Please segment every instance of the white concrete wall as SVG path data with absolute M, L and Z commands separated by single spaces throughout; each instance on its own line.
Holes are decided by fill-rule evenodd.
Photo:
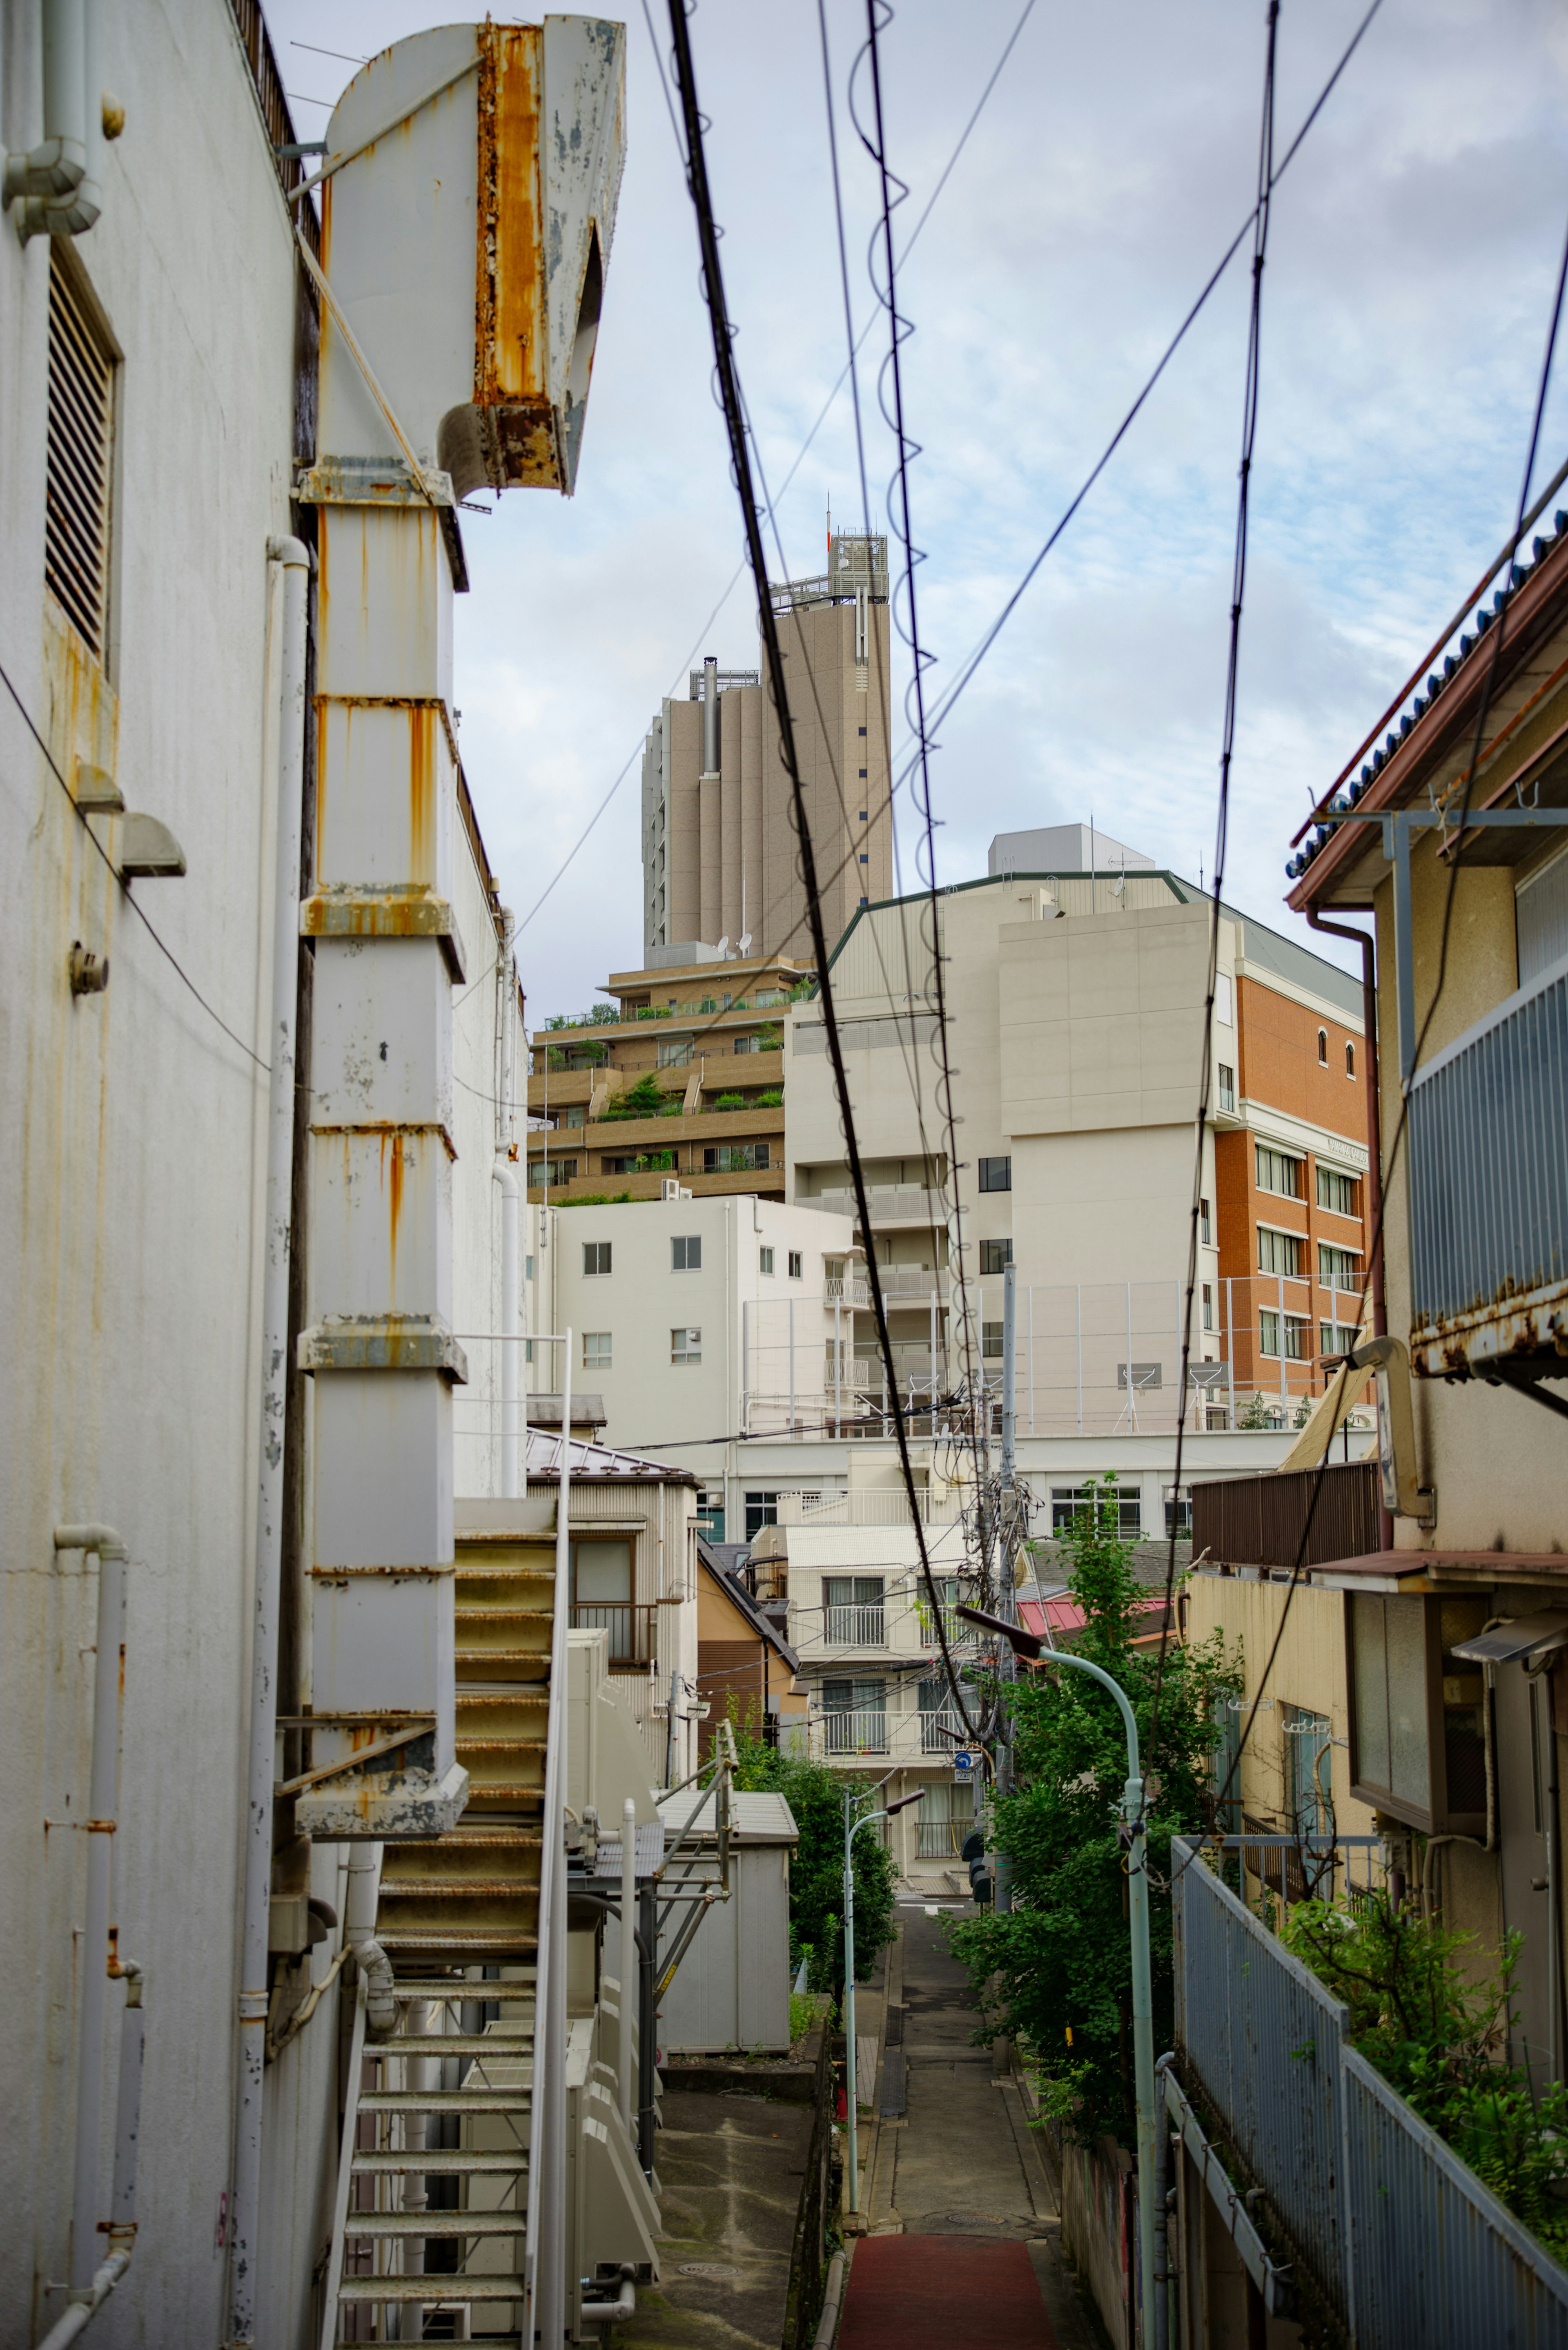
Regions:
M 128 2282 L 93 2327 L 95 2343 L 209 2344 L 223 2338 L 220 2207 L 231 2169 L 239 1840 L 243 1801 L 257 1399 L 259 1217 L 269 974 L 274 807 L 268 702 L 268 535 L 288 529 L 296 276 L 290 226 L 231 12 L 222 0 L 175 0 L 166 10 L 104 11 L 103 80 L 126 105 L 125 135 L 107 151 L 104 214 L 76 252 L 118 348 L 110 648 L 107 671 L 47 638 L 44 562 L 48 243 L 0 232 L 0 644 L 18 696 L 64 768 L 78 747 L 113 765 L 129 806 L 162 818 L 185 849 L 187 878 L 131 885 L 185 981 L 140 925 L 7 697 L 0 693 L 0 1078 L 7 1108 L 0 1141 L 0 1207 L 9 1308 L 0 1428 L 0 1958 L 10 1990 L 0 2074 L 7 2125 L 0 2147 L 7 2256 L 0 2263 L 0 2340 L 26 2345 L 62 2312 L 43 2287 L 67 2272 L 85 1837 L 97 1574 L 50 1544 L 57 1520 L 102 1517 L 120 1527 L 130 1548 L 117 1908 L 121 1948 L 148 1971 L 137 2251 Z M 0 14 L 0 138 L 21 150 L 41 136 L 37 8 L 12 0 Z M 73 1002 L 66 962 L 73 939 L 111 957 L 109 992 Z M 120 1995 L 111 1991 L 104 2179 Z
M 787 1380 L 787 1307 L 794 1295 L 801 1405 L 823 1396 L 826 1343 L 833 1333 L 833 1312 L 825 1296 L 826 1265 L 841 1262 L 850 1243 L 849 1219 L 742 1196 L 603 1204 L 553 1211 L 555 1328 L 574 1330 L 572 1387 L 602 1396 L 608 1418 L 602 1440 L 670 1460 L 707 1481 L 708 1462 L 697 1440 L 724 1439 L 741 1430 L 748 1352 L 753 1370 Z M 679 1326 L 702 1331 L 701 1364 L 671 1363 L 671 1332 Z M 701 1265 L 698 1271 L 673 1271 L 671 1242 L 678 1236 L 701 1239 Z M 585 1246 L 609 1242 L 610 1273 L 585 1274 Z M 610 1365 L 585 1360 L 586 1335 L 609 1334 Z M 544 1348 L 535 1348 L 538 1387 L 552 1392 L 559 1382 Z M 792 1281 L 787 1263 L 792 1250 L 803 1257 L 801 1277 Z M 762 1252 L 774 1250 L 774 1274 L 762 1272 Z

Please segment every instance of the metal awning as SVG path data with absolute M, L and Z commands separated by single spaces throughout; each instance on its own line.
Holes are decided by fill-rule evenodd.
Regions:
M 1470 1639 L 1456 1644 L 1450 1653 L 1464 1661 L 1494 1665 L 1515 1661 L 1568 1647 L 1568 1613 L 1562 1609 L 1544 1609 L 1511 1620 Z

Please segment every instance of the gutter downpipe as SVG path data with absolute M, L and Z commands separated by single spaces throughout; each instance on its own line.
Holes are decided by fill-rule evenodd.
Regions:
M 513 1159 L 514 1042 L 515 1024 L 514 918 L 509 909 L 502 909 L 504 932 L 497 983 L 502 992 L 494 1174 L 502 1194 L 501 1404 L 502 1408 L 502 1497 L 515 1499 L 523 1490 L 519 1458 L 520 1326 L 519 1181 Z
M 120 2266 L 105 2282 L 96 2264 L 103 2074 L 107 2016 L 107 1984 L 111 1975 L 130 1976 L 139 2009 L 140 1970 L 120 1965 L 110 1916 L 114 1842 L 118 1823 L 118 1786 L 124 1663 L 127 1548 L 117 1530 L 102 1523 L 57 1525 L 53 1539 L 56 1551 L 77 1550 L 98 1556 L 99 1575 L 89 1795 L 88 1866 L 78 2043 L 74 2183 L 68 2289 L 76 2306 L 60 2323 L 85 2310 L 72 2332 L 79 2332 L 122 2274 L 130 2254 L 128 2241 Z M 139 2096 L 140 2034 L 134 2034 L 137 2092 Z M 134 2195 L 134 2133 L 130 2194 Z M 117 2144 L 117 2187 L 121 2148 Z
M 549 1707 L 543 1812 L 535 2007 L 535 2094 L 530 2104 L 527 2248 L 532 2272 L 526 2339 L 535 2340 L 543 2350 L 562 2350 L 566 2338 L 566 1945 L 565 1837 L 567 1618 L 569 1578 L 570 1415 L 573 1333 L 562 1334 L 561 1422 Z
M 37 147 L 6 157 L 0 203 L 17 206 L 12 221 L 23 246 L 36 234 L 75 236 L 90 229 L 101 214 L 106 94 L 101 88 L 101 30 L 103 0 L 44 0 L 41 16 L 45 139 Z
M 112 1970 L 128 1983 L 120 2041 L 114 2173 L 108 2235 L 110 2250 L 87 2286 L 44 2338 L 38 2350 L 61 2350 L 81 2334 L 123 2277 L 129 2266 L 136 2235 L 135 2201 L 144 2031 L 141 1968 L 133 1961 L 111 1962 Z
M 1376 962 L 1376 935 L 1326 920 L 1314 905 L 1305 909 L 1309 927 L 1358 945 L 1362 954 L 1364 1038 L 1366 1056 L 1368 1176 L 1367 1226 L 1374 1237 L 1369 1267 L 1374 1337 L 1386 1336 L 1387 1326 L 1385 1276 L 1383 1177 L 1382 1173 L 1380 1093 L 1381 1076 Z M 1394 1548 L 1394 1519 L 1384 1505 L 1379 1486 L 1379 1546 L 1386 1551 Z
M 292 1172 L 297 1051 L 298 900 L 300 874 L 309 550 L 297 536 L 269 536 L 266 557 L 284 570 L 284 606 L 280 692 L 265 1209 L 264 1231 L 261 1410 L 254 1582 L 250 1729 L 238 2009 L 240 2047 L 230 2254 L 228 2344 L 254 2342 L 259 2228 L 276 1728 L 289 1291 L 292 1226 Z

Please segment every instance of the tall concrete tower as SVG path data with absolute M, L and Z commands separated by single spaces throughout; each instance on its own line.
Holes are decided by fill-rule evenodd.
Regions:
M 809 953 L 809 935 L 777 720 L 760 671 L 723 671 L 711 658 L 691 673 L 689 700 L 666 699 L 649 731 L 643 764 L 642 839 L 646 966 L 692 962 L 693 948 L 749 941 L 752 954 Z M 790 706 L 830 941 L 837 939 L 860 904 L 892 895 L 888 584 L 886 537 L 840 534 L 831 537 L 826 575 L 770 588 L 786 660 Z

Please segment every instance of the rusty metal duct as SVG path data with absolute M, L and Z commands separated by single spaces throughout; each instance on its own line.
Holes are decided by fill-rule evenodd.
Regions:
M 464 1808 L 468 1778 L 454 1756 L 452 1388 L 468 1372 L 452 1331 L 452 990 L 492 961 L 493 941 L 461 939 L 453 910 L 457 757 L 452 715 L 452 595 L 463 582 L 453 498 L 482 484 L 573 487 L 623 154 L 624 28 L 595 19 L 551 16 L 540 26 L 444 26 L 392 46 L 355 77 L 328 125 L 320 274 L 300 245 L 322 297 L 319 454 L 297 493 L 320 511 L 315 891 L 301 908 L 302 930 L 317 940 L 313 1026 L 310 1314 L 300 1358 L 314 1377 L 311 1663 L 316 1785 L 297 1799 L 297 1826 L 316 1836 L 379 1838 L 445 1834 Z
M 372 140 L 325 182 L 322 259 L 341 318 L 322 320 L 320 450 L 337 454 L 405 455 L 387 420 L 389 409 L 422 467 L 445 472 L 458 498 L 484 484 L 573 489 L 624 154 L 624 27 L 585 16 L 546 16 L 542 26 L 444 26 L 398 43 L 377 57 L 350 82 L 327 127 L 328 159 Z M 342 328 L 357 343 L 385 399 L 380 406 Z

